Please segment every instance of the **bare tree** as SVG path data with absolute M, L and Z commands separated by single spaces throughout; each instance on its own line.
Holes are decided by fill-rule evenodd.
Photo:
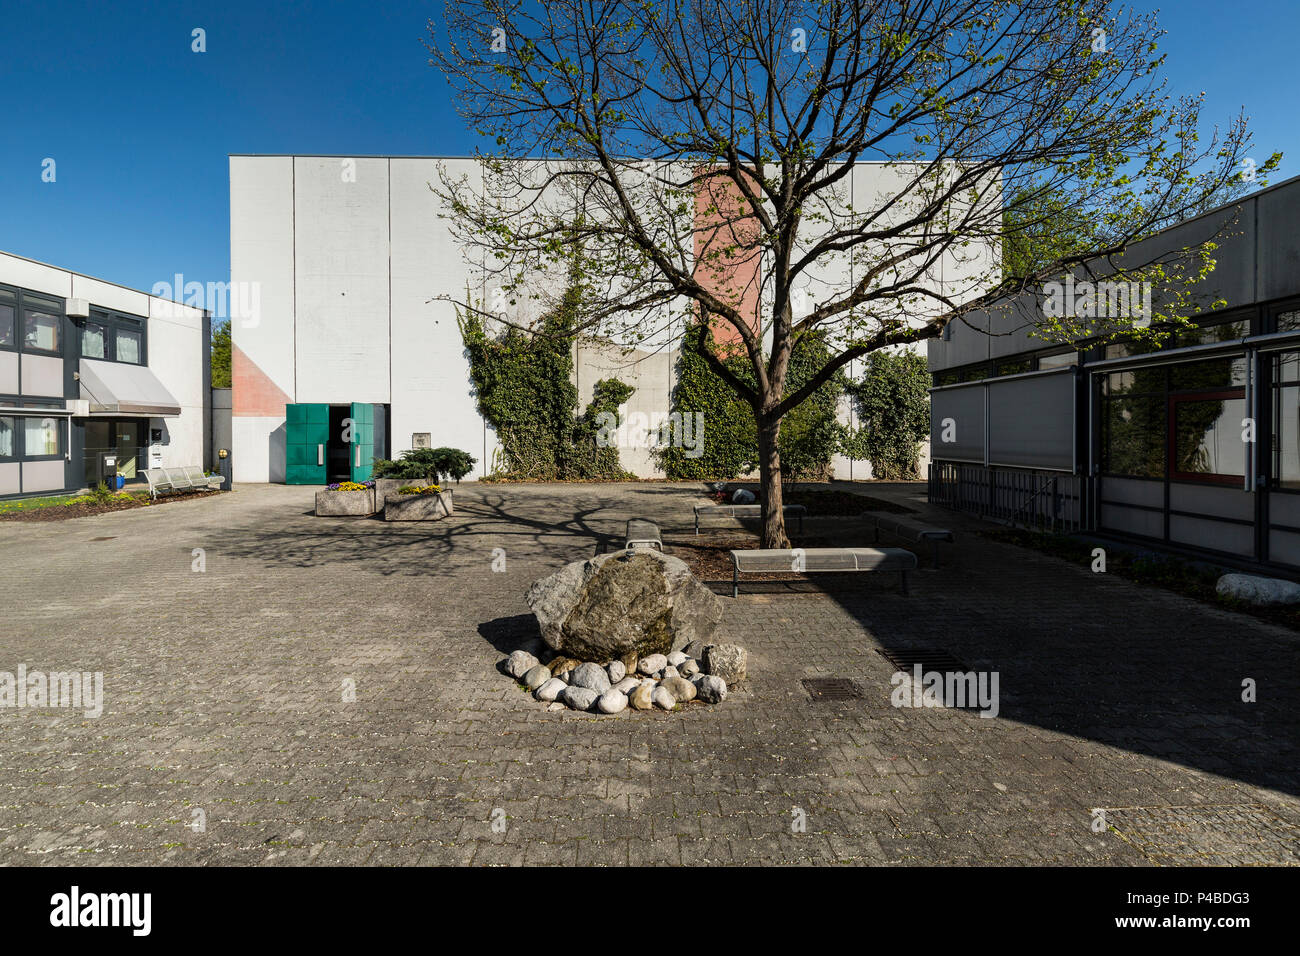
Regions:
M 589 270 L 580 328 L 643 339 L 688 314 L 692 346 L 754 411 L 759 445 L 765 547 L 786 547 L 778 442 L 782 418 L 855 357 L 939 335 L 947 324 L 1007 296 L 1035 290 L 1064 271 L 1109 262 L 1116 275 L 1200 278 L 1213 261 L 1132 263 L 1122 255 L 1133 242 L 1183 217 L 1234 178 L 1250 141 L 1243 116 L 1198 150 L 1199 98 L 1173 98 L 1165 88 L 1156 19 L 1101 0 L 545 0 L 453 0 L 446 4 L 445 35 L 430 23 L 432 62 L 450 79 L 466 122 L 485 139 L 480 183 L 445 175 L 435 184 L 463 241 L 478 246 L 510 295 L 536 294 L 537 279 L 578 247 Z M 1047 194 L 1080 225 L 1072 251 L 1017 274 L 1003 273 L 1000 250 L 1008 235 L 1034 221 Z M 793 348 L 813 331 L 834 343 L 829 363 L 796 391 L 785 388 Z M 856 163 L 878 161 L 889 190 L 865 200 L 850 187 Z M 753 375 L 737 377 L 719 357 L 730 348 L 745 356 Z

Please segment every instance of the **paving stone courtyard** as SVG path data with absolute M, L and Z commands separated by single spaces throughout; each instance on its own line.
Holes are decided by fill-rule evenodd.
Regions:
M 1066 864 L 1300 864 L 1300 637 L 1289 631 L 964 532 L 938 569 L 914 574 L 910 596 L 899 595 L 895 576 L 827 576 L 825 585 L 747 585 L 737 600 L 719 583 L 727 610 L 718 637 L 750 649 L 750 676 L 719 706 L 601 716 L 548 711 L 496 670 L 502 657 L 537 630 L 523 598 L 531 581 L 612 541 L 634 515 L 659 520 L 669 548 L 691 535 L 691 504 L 703 502 L 699 484 L 460 485 L 453 519 L 423 525 L 312 516 L 312 488 L 244 485 L 224 496 L 55 523 L 0 522 L 0 669 L 103 671 L 105 712 L 96 719 L 70 710 L 0 708 L 0 864 L 42 864 Z M 890 653 L 942 648 L 970 667 L 1000 674 L 1000 714 L 990 720 L 971 710 L 893 708 Z M 975 522 L 926 509 L 923 484 L 837 486 L 894 499 L 965 530 Z M 813 701 L 801 681 L 817 677 L 851 677 L 862 698 Z M 1242 679 L 1257 681 L 1258 702 L 1241 701 Z M 505 549 L 506 570 L 493 572 L 493 549 Z

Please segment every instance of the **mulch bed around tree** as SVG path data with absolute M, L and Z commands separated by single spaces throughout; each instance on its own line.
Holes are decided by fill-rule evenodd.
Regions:
M 22 511 L 0 514 L 0 520 L 34 522 L 59 521 L 145 507 L 153 507 L 176 501 L 186 501 L 223 493 L 215 490 L 192 492 L 182 495 L 170 495 L 151 500 L 147 497 L 143 499 L 135 498 L 129 501 L 120 500 L 103 503 L 86 502 L 68 505 L 58 504 Z

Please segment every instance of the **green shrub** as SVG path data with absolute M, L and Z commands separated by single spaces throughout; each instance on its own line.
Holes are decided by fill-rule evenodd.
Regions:
M 471 472 L 477 460 L 466 452 L 448 447 L 441 447 L 436 449 L 417 449 L 404 451 L 400 460 L 375 459 L 372 471 L 373 478 L 421 480 L 438 485 L 444 475 L 458 482 Z
M 544 317 L 532 333 L 511 326 L 498 336 L 489 336 L 477 312 L 458 313 L 458 324 L 468 354 L 478 409 L 494 430 L 501 444 L 500 461 L 493 462 L 492 477 L 500 479 L 551 480 L 610 480 L 630 477 L 620 464 L 617 447 L 603 447 L 597 443 L 597 417 L 603 412 L 615 411 L 635 390 L 616 379 L 604 379 L 595 384 L 592 401 L 579 416 L 578 392 L 572 381 L 575 334 L 573 317 L 579 306 L 582 285 L 574 278 L 559 308 Z
M 691 458 L 678 440 L 657 452 L 668 478 L 675 480 L 731 480 L 758 468 L 757 427 L 753 411 L 695 350 L 693 340 L 699 333 L 697 326 L 688 329 L 681 344 L 677 383 L 672 396 L 672 411 L 685 416 L 698 412 L 704 415 L 702 454 Z M 832 456 L 839 448 L 843 429 L 837 420 L 837 405 L 843 390 L 843 378 L 835 375 L 783 418 L 779 441 L 783 480 L 819 480 L 829 477 Z M 823 336 L 814 333 L 803 336 L 792 351 L 786 392 L 796 391 L 823 368 L 831 354 Z M 752 384 L 754 374 L 744 355 L 725 356 L 723 363 L 741 379 Z
M 844 452 L 856 459 L 865 459 L 871 463 L 874 477 L 891 480 L 917 478 L 920 444 L 929 434 L 930 422 L 929 387 L 930 381 L 926 359 L 908 350 L 895 353 L 881 351 L 870 354 L 864 359 L 866 368 L 861 381 L 848 384 L 847 391 L 856 404 L 860 427 L 843 437 Z

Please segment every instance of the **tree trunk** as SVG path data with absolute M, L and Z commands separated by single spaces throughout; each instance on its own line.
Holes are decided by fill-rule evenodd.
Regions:
M 780 454 L 778 444 L 781 420 L 760 412 L 757 417 L 757 431 L 761 486 L 762 548 L 767 549 L 785 549 L 790 547 L 784 523 Z

